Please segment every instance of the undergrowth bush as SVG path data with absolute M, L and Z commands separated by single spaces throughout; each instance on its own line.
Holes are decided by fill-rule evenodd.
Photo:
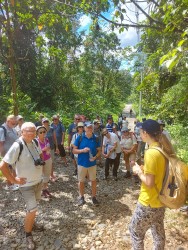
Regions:
M 181 124 L 172 124 L 174 125 L 169 125 L 167 126 L 167 130 L 168 130 L 171 136 L 173 145 L 177 153 L 178 157 L 184 161 L 184 162 L 188 163 L 188 140 L 187 142 L 188 134 L 188 127 L 186 127 Z

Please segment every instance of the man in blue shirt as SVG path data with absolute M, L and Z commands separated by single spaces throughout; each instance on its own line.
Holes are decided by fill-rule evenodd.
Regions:
M 99 205 L 99 203 L 97 199 L 96 198 L 96 160 L 100 155 L 101 153 L 100 142 L 93 133 L 93 124 L 90 123 L 85 125 L 85 133 L 84 133 L 80 136 L 78 136 L 74 144 L 73 151 L 74 154 L 78 154 L 78 173 L 79 189 L 80 197 L 78 203 L 79 206 L 85 204 L 84 193 L 84 185 L 85 177 L 88 176 L 92 184 L 92 201 L 94 205 Z
M 57 143 L 58 145 L 59 153 L 62 158 L 64 162 L 66 167 L 68 166 L 67 159 L 66 160 L 66 155 L 64 147 L 65 131 L 65 129 L 63 125 L 59 120 L 59 117 L 56 115 L 55 114 L 52 118 L 53 122 L 51 125 L 51 126 L 54 130 L 56 134 Z

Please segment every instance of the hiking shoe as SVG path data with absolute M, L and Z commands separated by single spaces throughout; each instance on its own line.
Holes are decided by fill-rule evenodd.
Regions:
M 19 189 L 19 185 L 15 184 L 13 185 L 6 185 L 3 189 L 7 191 L 17 191 Z
M 181 212 L 188 212 L 188 205 L 186 205 L 182 207 L 180 209 Z
M 32 236 L 28 236 L 27 238 L 26 236 L 26 240 L 27 250 L 34 250 L 35 248 L 35 244 L 33 240 L 33 237 Z
M 10 186 L 10 190 L 15 191 L 19 190 L 19 185 L 15 184 Z
M 38 232 L 43 232 L 45 230 L 43 225 L 41 224 L 39 224 L 35 222 L 33 226 L 33 231 Z
M 86 203 L 84 197 L 83 196 L 79 198 L 78 201 L 78 206 L 81 206 L 85 204 Z
M 93 205 L 98 206 L 99 206 L 99 201 L 95 198 L 97 197 L 92 197 L 92 199 Z
M 131 174 L 130 171 L 127 171 L 127 172 L 124 177 L 127 178 L 131 178 Z

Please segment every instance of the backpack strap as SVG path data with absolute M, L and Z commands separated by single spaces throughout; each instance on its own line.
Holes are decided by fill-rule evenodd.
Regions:
M 159 151 L 165 158 L 165 174 L 163 179 L 163 183 L 162 186 L 161 191 L 159 191 L 156 185 L 156 183 L 154 186 L 158 194 L 160 194 L 163 190 L 169 174 L 169 158 L 167 154 L 159 147 L 153 147 L 149 149 L 155 149 Z
M 20 151 L 19 149 L 19 154 L 16 162 L 19 161 L 21 153 L 22 153 L 23 149 L 23 144 L 18 138 L 16 141 L 19 145 Z
M 82 141 L 83 133 L 82 133 L 79 138 L 78 146 L 78 150 L 79 149 L 81 141 Z
M 6 128 L 2 125 L 0 125 L 0 129 L 1 127 L 4 131 L 4 136 L 6 140 L 7 131 Z
M 39 144 L 37 139 L 35 137 L 33 140 L 35 143 L 38 148 L 38 146 Z

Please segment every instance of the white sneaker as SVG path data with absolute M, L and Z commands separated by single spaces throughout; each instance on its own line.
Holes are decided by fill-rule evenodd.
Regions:
M 15 191 L 19 190 L 19 185 L 15 184 L 14 184 L 10 186 L 10 190 Z

